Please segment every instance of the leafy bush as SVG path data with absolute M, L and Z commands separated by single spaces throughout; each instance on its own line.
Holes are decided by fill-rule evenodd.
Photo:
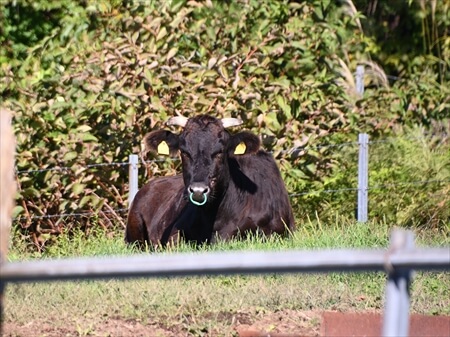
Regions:
M 374 158 L 370 167 L 370 218 L 375 219 L 381 219 L 398 225 L 428 228 L 448 228 L 450 221 L 450 146 L 448 136 L 448 128 L 443 132 L 435 135 L 424 133 L 423 129 L 415 129 L 408 132 L 406 136 L 393 138 L 387 142 L 373 143 L 371 154 Z
M 246 128 L 261 134 L 265 148 L 275 153 L 290 191 L 299 193 L 353 184 L 337 169 L 350 164 L 340 162 L 341 155 L 332 148 L 323 145 L 354 141 L 359 130 L 370 131 L 372 137 L 389 134 L 399 123 L 431 125 L 433 120 L 448 118 L 449 89 L 421 71 L 392 85 L 381 86 L 374 80 L 374 63 L 368 63 L 368 54 L 375 42 L 363 34 L 358 24 L 359 14 L 348 15 L 345 7 L 326 0 L 293 1 L 261 0 L 221 2 L 172 1 L 168 2 L 68 1 L 8 2 L 5 6 L 2 45 L 7 47 L 1 55 L 1 69 L 6 83 L 1 89 L 4 104 L 16 112 L 14 120 L 18 142 L 17 166 L 20 189 L 16 211 L 22 228 L 32 234 L 37 245 L 42 245 L 55 234 L 70 232 L 72 227 L 90 228 L 95 224 L 105 228 L 123 224 L 124 211 L 127 207 L 127 165 L 101 166 L 105 163 L 126 163 L 129 154 L 140 152 L 140 141 L 145 133 L 162 125 L 168 117 L 177 114 L 189 116 L 202 113 L 243 118 Z M 299 219 L 336 204 L 321 194 L 301 200 Z M 364 97 L 355 93 L 352 71 L 360 61 L 371 65 Z M 152 163 L 147 174 L 173 174 L 178 162 Z M 77 213 L 77 218 L 35 217 L 61 213 Z M 86 211 L 99 214 L 98 220 L 85 216 Z M 61 166 L 61 171 L 44 169 Z M 140 185 L 148 178 L 141 174 Z M 37 24 L 47 17 L 45 26 Z

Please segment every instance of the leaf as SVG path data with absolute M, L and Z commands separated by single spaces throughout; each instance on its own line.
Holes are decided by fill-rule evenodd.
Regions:
M 86 195 L 82 197 L 79 203 L 79 207 L 81 208 L 87 204 L 87 203 L 92 201 L 92 196 L 90 195 Z
M 66 161 L 70 161 L 78 157 L 79 153 L 75 151 L 69 151 L 71 152 L 67 152 L 63 157 L 63 160 Z
M 264 118 L 265 123 L 267 124 L 270 129 L 274 130 L 278 130 L 282 127 L 281 126 L 278 121 L 276 112 L 269 112 Z
M 137 40 L 139 37 L 139 31 L 135 32 L 132 36 L 132 40 L 133 44 L 136 44 Z
M 76 130 L 79 132 L 86 132 L 92 130 L 92 128 L 90 126 L 86 125 L 81 125 L 79 126 L 78 126 Z
M 167 34 L 167 29 L 164 27 L 162 27 L 158 33 L 157 38 L 156 36 L 156 41 L 158 41 L 165 37 Z
M 21 206 L 15 206 L 13 209 L 12 214 L 12 218 L 16 218 L 17 217 L 22 213 L 24 212 L 24 208 Z
M 40 194 L 38 190 L 37 189 L 32 187 L 27 187 L 29 188 L 24 189 L 21 194 L 26 197 L 39 197 Z
M 178 48 L 174 47 L 175 48 L 171 48 L 168 53 L 166 59 L 168 61 L 174 56 L 175 56 L 178 51 Z
M 213 57 L 209 59 L 208 64 L 208 69 L 212 69 L 217 62 L 217 58 Z
M 290 83 L 289 79 L 288 79 L 284 76 L 279 78 L 278 79 L 271 82 L 272 85 L 276 85 L 281 87 L 285 89 L 289 89 L 290 87 Z
M 93 135 L 89 133 L 84 133 L 82 136 L 81 140 L 85 142 L 98 142 L 98 138 Z
M 149 70 L 155 68 L 158 66 L 158 62 L 156 61 L 154 61 L 145 68 Z M 146 73 L 146 76 L 148 79 L 147 75 Z M 145 70 L 144 71 L 145 73 Z
M 278 104 L 282 110 L 285 114 L 288 119 L 292 118 L 291 109 L 290 105 L 286 103 L 285 98 L 282 96 L 278 95 L 276 98 Z
M 72 192 L 75 196 L 78 195 L 83 192 L 86 186 L 85 184 L 79 183 L 75 183 L 72 187 Z

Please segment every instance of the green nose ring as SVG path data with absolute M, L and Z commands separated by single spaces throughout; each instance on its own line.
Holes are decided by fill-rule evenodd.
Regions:
M 202 202 L 198 202 L 194 200 L 192 196 L 193 196 L 193 192 L 191 192 L 189 197 L 191 202 L 196 205 L 199 206 L 203 206 L 207 201 L 207 195 L 205 194 L 203 194 L 204 200 Z

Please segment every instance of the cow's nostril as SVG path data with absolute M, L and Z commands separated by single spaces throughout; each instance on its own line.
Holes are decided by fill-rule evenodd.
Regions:
M 210 190 L 208 186 L 204 184 L 200 183 L 193 183 L 188 187 L 188 191 L 191 193 L 198 194 L 208 194 Z
M 191 201 L 192 202 L 197 205 L 204 205 L 207 201 L 210 190 L 208 186 L 202 183 L 193 183 L 188 187 L 189 197 Z

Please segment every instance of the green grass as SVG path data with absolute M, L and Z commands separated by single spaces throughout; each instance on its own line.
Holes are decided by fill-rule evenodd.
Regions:
M 373 248 L 388 247 L 390 227 L 384 223 L 371 223 L 365 224 L 357 223 L 343 219 L 338 219 L 332 224 L 323 224 L 319 221 L 309 221 L 297 227 L 290 237 L 283 238 L 276 235 L 266 238 L 259 236 L 250 236 L 244 239 L 227 242 L 219 242 L 214 245 L 206 245 L 199 248 L 187 243 L 182 243 L 175 247 L 168 247 L 162 250 L 166 252 L 217 251 L 242 250 L 276 250 L 299 249 L 346 248 Z M 8 257 L 10 261 L 29 259 L 56 258 L 68 257 L 89 256 L 124 255 L 140 253 L 136 248 L 125 245 L 122 231 L 107 234 L 100 230 L 92 232 L 87 235 L 81 231 L 74 230 L 73 235 L 67 236 L 62 235 L 56 238 L 54 242 L 39 253 L 27 246 L 25 239 L 21 239 L 18 233 L 14 238 Z M 428 239 L 438 244 L 444 244 L 449 238 L 444 239 L 437 235 L 433 235 Z
M 255 276 L 250 275 L 95 281 L 54 282 L 50 283 L 10 284 L 6 289 L 6 301 L 5 320 L 25 323 L 30 320 L 46 322 L 51 320 L 53 324 L 78 324 L 77 317 L 103 320 L 114 317 L 166 324 L 206 324 L 214 317 L 243 310 L 254 313 L 286 309 L 303 310 L 378 310 L 383 308 L 384 287 L 386 278 L 384 273 L 332 273 L 328 274 L 275 274 Z M 384 223 L 361 224 L 338 218 L 334 224 L 325 224 L 318 221 L 309 221 L 298 227 L 290 238 L 284 239 L 275 236 L 266 239 L 255 237 L 200 248 L 201 251 L 313 249 L 330 248 L 379 248 L 388 246 L 390 226 Z M 16 237 L 9 257 L 11 261 L 27 259 L 58 258 L 80 256 L 130 255 L 141 252 L 126 246 L 121 232 L 107 235 L 99 231 L 86 237 L 81 231 L 70 237 L 59 237 L 56 242 L 40 254 L 29 252 L 22 241 Z M 412 288 L 412 312 L 431 314 L 450 314 L 450 275 L 446 273 L 434 273 L 423 272 L 416 274 Z M 448 232 L 416 232 L 418 246 L 437 246 L 450 245 Z M 183 244 L 169 249 L 170 252 L 187 252 L 195 250 L 191 245 Z

